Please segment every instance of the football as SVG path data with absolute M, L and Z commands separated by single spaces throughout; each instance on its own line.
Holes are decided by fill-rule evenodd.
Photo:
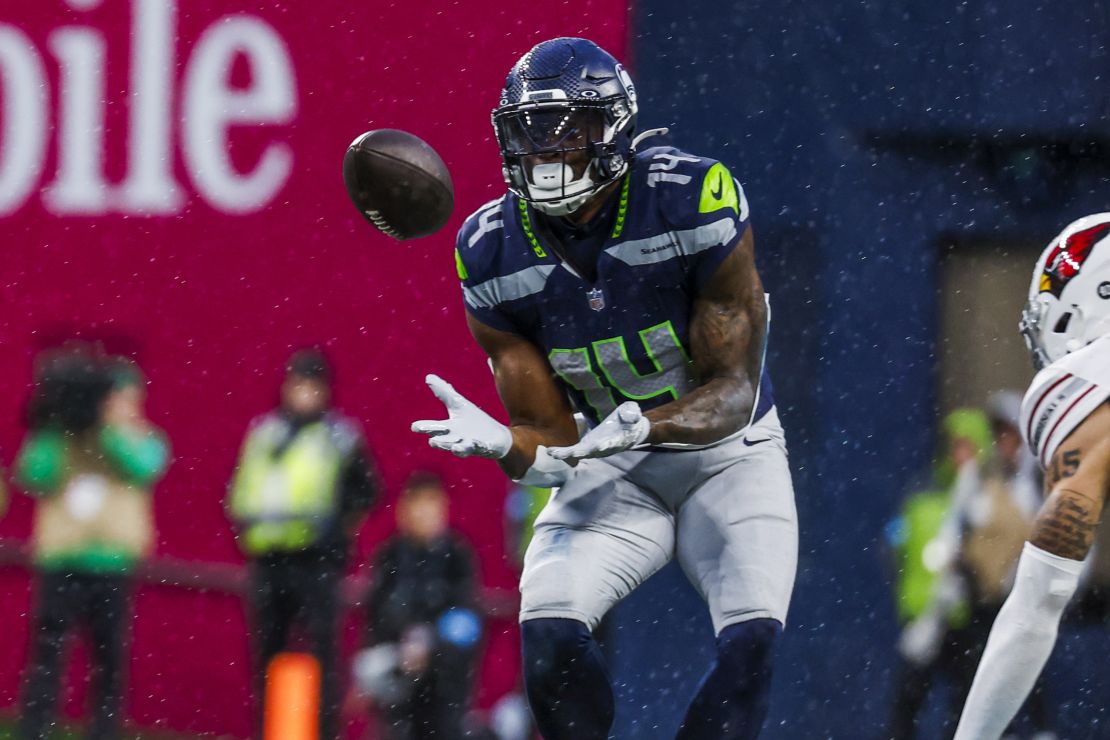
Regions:
M 453 187 L 448 169 L 436 151 L 421 139 L 407 132 L 394 129 L 376 129 L 360 135 L 348 148 L 343 159 L 343 180 L 351 200 L 362 215 L 379 231 L 398 240 L 413 239 L 432 235 L 446 224 L 453 210 Z

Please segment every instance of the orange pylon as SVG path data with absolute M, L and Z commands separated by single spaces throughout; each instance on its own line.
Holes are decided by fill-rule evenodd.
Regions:
M 273 658 L 268 666 L 264 710 L 264 740 L 319 740 L 319 720 L 321 669 L 315 657 L 304 653 L 280 653 Z

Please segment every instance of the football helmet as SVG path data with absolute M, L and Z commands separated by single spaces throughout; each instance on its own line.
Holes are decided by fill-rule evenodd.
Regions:
M 491 115 L 503 162 L 503 175 L 510 190 L 545 214 L 560 216 L 574 212 L 606 186 L 626 173 L 634 150 L 633 138 L 637 114 L 636 91 L 628 74 L 613 57 L 591 41 L 578 38 L 558 38 L 541 43 L 524 55 L 509 72 L 498 106 Z
M 1044 250 L 1035 267 L 1026 305 L 1019 326 L 1039 370 L 1069 353 L 1080 349 L 1110 331 L 1110 213 L 1097 213 L 1078 220 L 1071 224 Z

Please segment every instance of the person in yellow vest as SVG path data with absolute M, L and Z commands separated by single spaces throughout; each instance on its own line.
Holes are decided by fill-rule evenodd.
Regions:
M 105 358 L 85 347 L 62 349 L 39 358 L 32 398 L 28 408 L 28 432 L 14 465 L 15 483 L 36 500 L 31 549 L 38 582 L 30 658 L 25 675 L 18 736 L 26 740 L 39 740 L 50 735 L 54 724 L 66 634 L 79 625 L 87 629 L 90 641 L 92 711 L 86 738 L 119 738 L 130 609 L 131 574 L 152 547 L 154 535 L 150 490 L 162 476 L 169 462 L 169 447 L 162 433 L 147 420 L 144 412 L 145 384 L 137 368 L 127 361 Z
M 373 459 L 357 423 L 332 408 L 332 372 L 324 355 L 313 348 L 294 352 L 287 364 L 278 408 L 251 421 L 225 503 L 250 569 L 248 603 L 251 615 L 257 719 L 261 728 L 266 669 L 274 655 L 288 648 L 293 626 L 298 623 L 321 668 L 320 739 L 338 738 L 340 688 L 336 662 L 340 587 L 351 543 L 378 490 Z
M 968 640 L 968 612 L 964 575 L 958 567 L 961 533 L 961 503 L 977 485 L 979 467 L 988 461 L 991 443 L 989 420 L 980 410 L 965 408 L 952 411 L 942 422 L 943 443 L 932 476 L 932 487 L 912 494 L 906 500 L 898 517 L 887 528 L 887 538 L 896 560 L 895 597 L 902 630 L 897 647 L 901 661 L 885 739 L 910 740 L 918 735 L 918 716 L 938 679 L 946 680 L 953 694 L 942 722 L 954 729 L 961 703 L 970 686 L 970 676 L 975 664 L 967 652 L 975 645 Z

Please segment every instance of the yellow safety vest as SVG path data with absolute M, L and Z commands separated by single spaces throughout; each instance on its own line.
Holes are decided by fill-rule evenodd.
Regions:
M 287 421 L 271 415 L 248 434 L 231 487 L 228 506 L 232 518 L 241 525 L 240 544 L 244 551 L 253 555 L 276 551 L 291 551 L 303 549 L 316 541 L 323 526 L 337 515 L 337 483 L 343 461 L 351 450 L 350 435 L 336 429 L 325 420 L 305 425 L 277 458 L 274 451 L 287 435 Z

